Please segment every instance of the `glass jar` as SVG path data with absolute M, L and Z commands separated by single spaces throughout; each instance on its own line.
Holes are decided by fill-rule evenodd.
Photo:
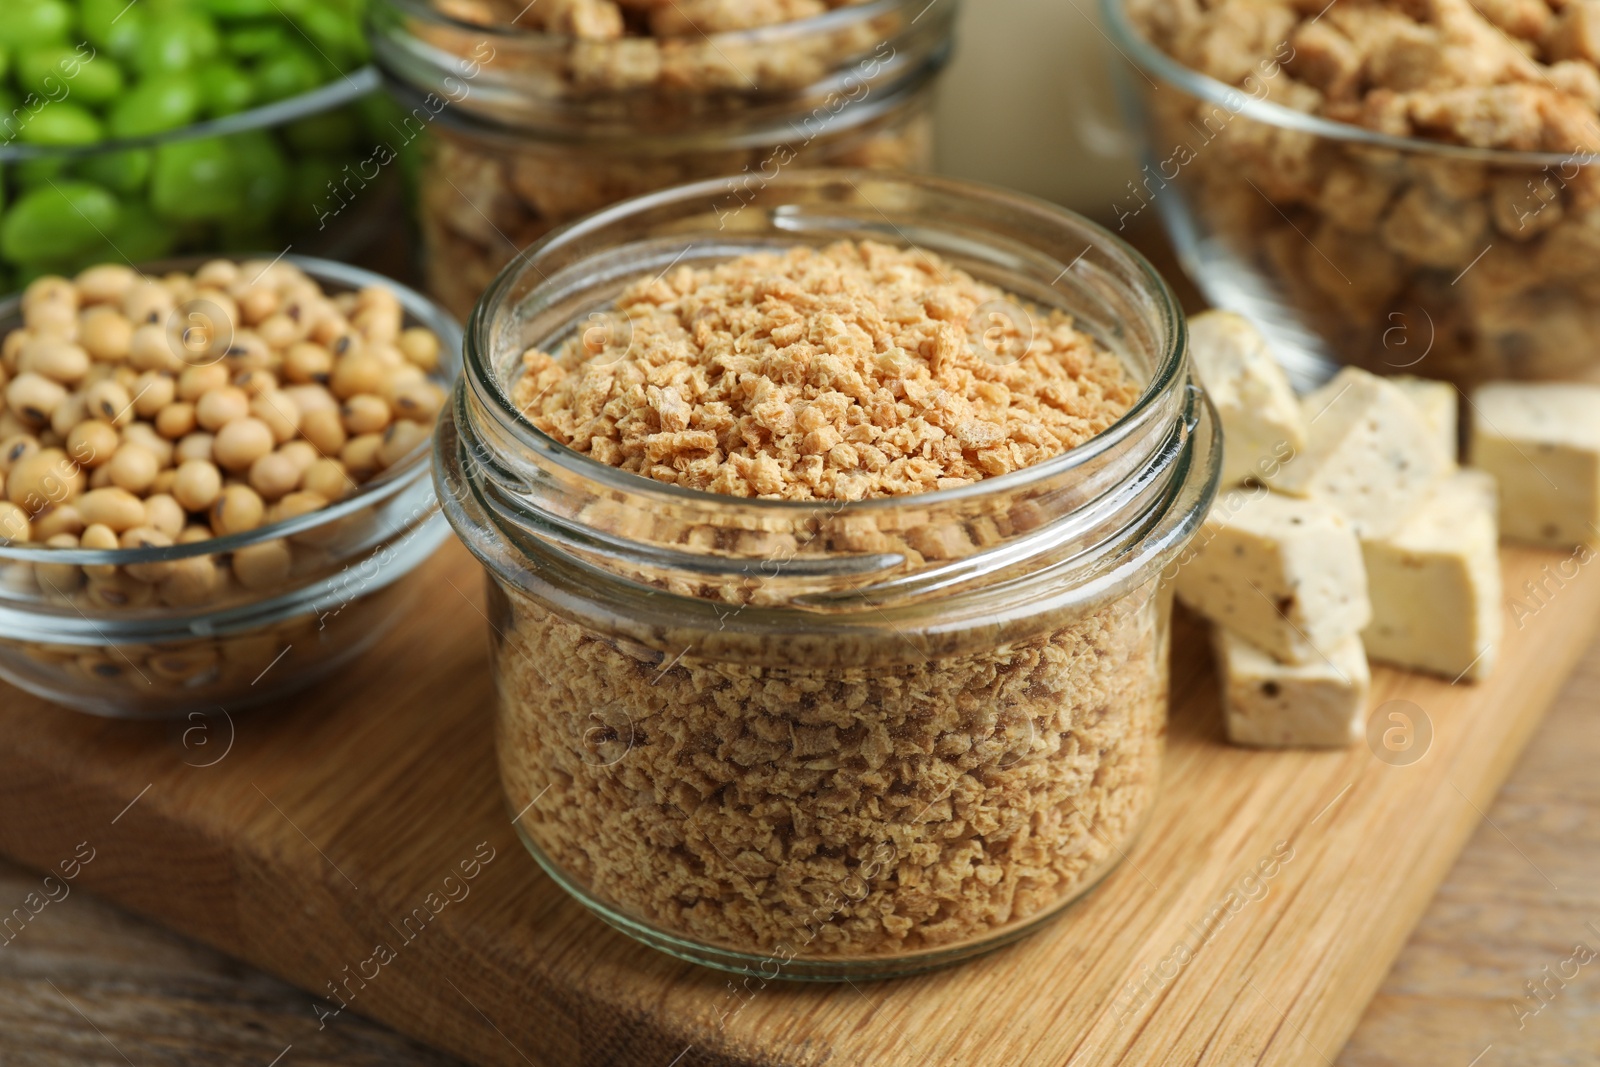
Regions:
M 1127 850 L 1155 795 L 1165 729 L 1169 603 L 1161 574 L 1190 539 L 1215 493 L 1219 442 L 1206 401 L 1190 381 L 1182 317 L 1167 287 L 1138 254 L 1080 216 L 1020 195 L 956 181 L 864 171 L 791 171 L 755 192 L 737 228 L 719 228 L 716 180 L 668 190 L 617 206 L 546 238 L 501 275 L 474 313 L 465 349 L 465 376 L 441 420 L 435 474 L 447 519 L 487 568 L 497 694 L 497 750 L 507 802 L 525 842 L 549 875 L 615 926 L 664 951 L 724 969 L 813 980 L 893 976 L 961 959 L 1020 936 L 1093 886 Z M 1076 449 L 1030 468 L 939 492 L 841 503 L 734 498 L 671 486 L 616 469 L 559 445 L 521 417 L 507 397 L 522 353 L 589 330 L 627 330 L 606 308 L 626 282 L 678 264 L 707 265 L 748 252 L 861 238 L 927 250 L 1034 307 L 1060 308 L 1120 358 L 1143 391 L 1120 421 Z
M 1261 327 L 1298 385 L 1309 388 L 1344 364 L 1451 380 L 1464 386 L 1491 379 L 1597 379 L 1600 369 L 1591 340 L 1600 328 L 1600 244 L 1595 238 L 1600 168 L 1591 149 L 1549 152 L 1480 148 L 1388 133 L 1311 114 L 1321 95 L 1284 69 L 1296 54 L 1288 40 L 1256 59 L 1244 39 L 1226 62 L 1245 65 L 1237 87 L 1190 68 L 1164 52 L 1154 39 L 1178 32 L 1163 21 L 1173 5 L 1100 0 L 1109 35 L 1131 65 L 1120 80 L 1130 126 L 1142 130 L 1144 169 L 1110 205 L 1119 229 L 1159 214 L 1185 268 L 1211 304 L 1245 314 Z
M 425 278 L 434 297 L 463 317 L 507 261 L 552 228 L 620 200 L 695 179 L 728 176 L 718 195 L 725 217 L 734 217 L 759 187 L 790 166 L 858 166 L 922 170 L 933 162 L 930 107 L 934 81 L 949 55 L 955 1 L 883 0 L 843 7 L 821 16 L 747 30 L 677 38 L 627 37 L 612 41 L 578 41 L 508 26 L 485 27 L 451 19 L 427 0 L 377 0 L 371 15 L 374 50 L 406 117 L 395 127 L 400 141 L 423 144 L 417 201 Z

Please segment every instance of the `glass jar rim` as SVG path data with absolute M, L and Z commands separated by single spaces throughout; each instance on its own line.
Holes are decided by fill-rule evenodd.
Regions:
M 639 37 L 593 40 L 503 25 L 483 26 L 439 12 L 430 0 L 378 0 L 368 9 L 367 22 L 376 61 L 392 91 L 428 105 L 411 111 L 423 126 L 438 119 L 469 132 L 505 130 L 516 136 L 571 145 L 663 146 L 679 152 L 786 142 L 825 108 L 824 125 L 846 131 L 862 127 L 925 90 L 949 58 L 956 0 L 944 0 L 938 7 L 923 0 L 873 0 L 771 25 L 669 38 Z M 622 45 L 658 45 L 663 64 L 669 53 L 689 65 L 677 80 L 589 84 L 568 65 L 568 53 L 580 48 L 596 57 Z M 729 56 L 749 56 L 795 48 L 808 63 L 736 65 Z M 698 68 L 689 58 L 704 49 L 718 69 L 739 80 L 694 82 Z
M 908 506 L 936 506 L 1029 487 L 1095 461 L 1135 433 L 1153 405 L 1176 384 L 1187 368 L 1187 336 L 1184 316 L 1172 288 L 1139 251 L 1093 221 L 1058 205 L 1012 190 L 968 181 L 907 173 L 891 175 L 895 181 L 951 194 L 973 196 L 1094 232 L 1142 276 L 1156 298 L 1167 329 L 1168 346 L 1136 401 L 1112 425 L 1080 445 L 1052 458 L 1005 474 L 931 492 L 848 501 L 720 497 L 729 504 L 760 512 L 802 514 L 826 505 L 832 514 L 868 514 Z M 553 460 L 573 474 L 608 488 L 669 503 L 704 504 L 718 495 L 661 482 L 601 462 L 561 444 L 526 419 L 500 383 L 493 364 L 492 313 L 506 301 L 527 269 L 539 270 L 539 260 L 629 218 L 655 209 L 696 201 L 711 202 L 728 187 L 724 177 L 664 189 L 615 204 L 551 231 L 514 258 L 496 277 L 474 307 L 464 332 L 462 381 L 494 415 L 499 426 L 521 444 Z M 852 186 L 858 180 L 884 180 L 884 172 L 840 168 L 827 171 L 789 171 L 774 181 L 826 174 Z
M 537 142 L 554 150 L 607 151 L 626 157 L 674 156 L 687 153 L 772 148 L 797 140 L 789 112 L 774 116 L 763 112 L 749 116 L 755 120 L 746 124 L 648 132 L 640 131 L 621 136 L 596 136 L 593 126 L 583 133 L 553 129 L 537 129 Z M 893 121 L 892 116 L 919 105 L 942 70 L 944 59 L 940 57 L 937 62 L 914 71 L 888 88 L 846 106 L 830 116 L 825 130 L 830 142 L 854 136 L 871 136 L 875 122 Z M 430 120 L 444 129 L 476 139 L 498 140 L 510 151 L 528 151 L 531 129 L 494 114 L 455 107 L 441 107 Z M 383 78 L 386 89 L 397 102 L 413 111 L 426 107 L 427 95 L 413 85 L 386 73 Z
M 1100 0 L 1100 9 L 1113 45 L 1144 78 L 1154 77 L 1190 95 L 1263 124 L 1341 142 L 1463 161 L 1533 168 L 1600 162 L 1600 154 L 1585 152 L 1550 152 L 1478 147 L 1388 133 L 1299 111 L 1267 99 L 1256 99 L 1243 90 L 1183 64 L 1148 40 L 1133 24 L 1127 10 L 1127 0 Z
M 627 201 L 553 233 L 501 273 L 469 318 L 463 378 L 440 421 L 434 477 L 447 518 L 489 571 L 533 596 L 558 596 L 574 611 L 606 609 L 611 623 L 648 642 L 653 628 L 703 621 L 731 653 L 745 635 L 823 626 L 862 635 L 888 617 L 940 630 L 939 640 L 977 640 L 979 630 L 1012 632 L 1104 602 L 1165 568 L 1197 530 L 1216 488 L 1220 453 L 1213 412 L 1190 377 L 1184 321 L 1167 285 L 1143 258 L 1102 227 L 1054 205 L 977 183 L 880 171 L 784 171 L 746 205 L 762 214 L 719 235 L 709 204 L 720 183 L 695 183 Z M 828 245 L 849 238 L 934 252 L 1017 302 L 1067 314 L 1126 365 L 1142 393 L 1116 424 L 1067 453 L 1011 473 L 937 491 L 849 501 L 760 499 L 683 488 L 611 466 L 561 445 L 522 416 L 509 396 L 524 350 L 556 348 L 629 282 L 687 260 L 705 267 L 746 252 Z M 893 198 L 887 215 L 873 196 Z

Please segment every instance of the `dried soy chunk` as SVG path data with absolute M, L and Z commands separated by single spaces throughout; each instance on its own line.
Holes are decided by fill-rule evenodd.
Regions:
M 621 468 L 689 488 L 736 495 L 813 499 L 854 499 L 904 495 L 960 485 L 1031 465 L 1078 445 L 1110 425 L 1137 395 L 1121 364 L 1058 311 L 1015 307 L 1030 333 L 1027 350 L 994 349 L 993 323 L 980 311 L 1010 300 L 1004 292 L 926 254 L 877 244 L 844 242 L 825 248 L 748 255 L 719 265 L 636 282 L 619 296 L 616 308 L 630 318 L 633 344 L 622 358 L 592 353 L 576 338 L 555 354 L 530 350 L 512 396 L 532 423 L 565 444 Z M 668 354 L 685 366 L 682 385 L 651 385 L 649 366 Z M 750 330 L 768 338 L 759 355 L 720 356 Z M 970 549 L 932 534 L 916 551 L 936 558 Z M 1060 387 L 1064 366 L 1074 386 Z
M 666 672 L 644 671 L 612 641 L 516 597 L 501 671 L 508 707 L 501 724 L 501 768 L 511 802 L 525 813 L 521 824 L 547 856 L 607 903 L 675 932 L 746 952 L 805 942 L 805 955 L 891 955 L 975 940 L 1045 912 L 1079 893 L 1118 859 L 1111 844 L 1128 840 L 1153 796 L 1164 724 L 1153 589 L 1143 589 L 1091 616 L 992 652 L 942 657 L 894 671 L 870 670 L 851 680 L 829 664 L 745 668 L 688 655 Z M 853 882 L 852 900 L 828 889 Z M 793 658 L 792 648 L 769 650 L 773 658 Z M 602 725 L 609 744 L 590 744 Z M 695 640 L 688 629 L 667 639 Z

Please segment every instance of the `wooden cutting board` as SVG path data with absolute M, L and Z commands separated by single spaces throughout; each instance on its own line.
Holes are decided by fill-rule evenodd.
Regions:
M 1244 751 L 1221 744 L 1213 678 L 1198 627 L 1180 615 L 1175 637 L 1173 720 L 1162 797 L 1141 840 L 1097 891 L 1033 937 L 955 969 L 892 982 L 810 986 L 737 980 L 637 946 L 564 896 L 519 847 L 500 797 L 490 739 L 491 698 L 478 566 L 453 542 L 416 574 L 427 605 L 352 670 L 287 705 L 195 722 L 132 725 L 77 716 L 0 685 L 0 850 L 43 872 L 78 859 L 75 883 L 303 986 L 308 1020 L 342 1026 L 330 982 L 349 1007 L 475 1062 L 553 1067 L 843 1064 L 852 1066 L 1330 1063 L 1600 618 L 1600 575 L 1559 570 L 1563 554 L 1506 550 L 1507 640 L 1491 681 L 1472 687 L 1383 669 L 1374 673 L 1374 706 L 1390 742 L 1329 753 Z M 1293 851 L 1266 880 L 1245 877 Z

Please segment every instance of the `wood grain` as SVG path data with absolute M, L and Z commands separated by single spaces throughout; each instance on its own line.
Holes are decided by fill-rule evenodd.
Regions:
M 1592 1067 L 1600 1051 L 1600 957 L 1567 981 L 1541 987 L 1539 1008 L 1524 984 L 1559 972 L 1578 944 L 1600 953 L 1600 780 L 1593 769 L 1600 764 L 1600 647 L 1592 647 L 1584 658 L 1425 914 L 1338 1061 L 1340 1067 L 1464 1067 L 1476 1060 L 1476 1067 Z
M 1523 983 L 1569 954 L 1572 935 L 1597 948 L 1586 928 L 1600 910 L 1600 791 L 1592 769 L 1600 763 L 1600 731 L 1594 728 L 1600 690 L 1600 645 L 1591 645 L 1432 902 L 1336 1063 L 1342 1067 L 1462 1067 L 1483 1053 L 1478 1067 L 1589 1065 L 1600 1040 L 1600 976 L 1587 971 L 1519 1030 L 1510 1003 L 1528 1007 Z M 438 1067 L 457 1062 L 353 1015 L 321 1031 L 306 1017 L 304 993 L 80 892 L 68 907 L 51 909 L 12 950 L 0 952 L 0 1049 L 7 1064 L 75 1063 L 98 1067 L 124 1066 L 110 1041 L 141 1067 L 207 1067 L 220 1061 L 264 1065 L 292 1044 L 282 1063 Z M 0 900 L 18 900 L 37 887 L 38 877 L 0 860 Z M 1540 869 L 1561 881 L 1559 891 L 1533 878 L 1533 855 Z M 83 1009 L 84 1017 L 69 1011 L 62 994 Z
M 358 1011 L 473 1061 L 514 1064 L 899 1064 L 1330 1063 L 1600 617 L 1600 579 L 1582 572 L 1508 640 L 1505 661 L 1490 683 L 1474 688 L 1380 670 L 1376 701 L 1409 700 L 1433 723 L 1433 742 L 1420 762 L 1393 767 L 1364 747 L 1336 753 L 1259 753 L 1221 745 L 1212 679 L 1196 628 L 1179 623 L 1166 789 L 1147 829 L 1124 863 L 1092 896 L 1034 937 L 955 970 L 892 982 L 852 986 L 739 985 L 633 944 L 563 896 L 516 845 L 498 793 L 489 736 L 490 696 L 475 564 L 453 544 L 424 568 L 430 605 L 355 669 L 289 706 L 234 718 L 235 741 L 222 760 L 172 726 L 97 722 L 8 691 L 1 710 L 0 849 L 38 869 L 51 869 L 87 840 L 97 853 L 74 882 L 314 991 L 353 975 L 381 941 L 396 952 L 325 1027 L 344 1027 Z M 1151 979 L 1151 1000 L 1121 1021 L 1115 1005 L 1227 896 L 1283 840 L 1294 857 L 1168 980 Z M 481 846 L 495 851 L 467 892 L 408 940 L 396 925 Z M 1509 589 L 1559 556 L 1515 550 L 1505 554 Z
M 306 994 L 249 966 L 133 917 L 89 893 L 74 889 L 58 902 L 48 905 L 0 953 L 0 1063 L 21 1065 L 70 1063 L 79 1067 L 186 1067 L 201 1064 L 268 1064 L 281 1055 L 284 1067 L 324 1064 L 357 1067 L 443 1067 L 458 1062 L 367 1020 L 350 1017 L 343 1025 L 320 1030 L 306 1010 Z M 0 860 L 0 900 L 13 907 L 41 889 L 41 875 Z

